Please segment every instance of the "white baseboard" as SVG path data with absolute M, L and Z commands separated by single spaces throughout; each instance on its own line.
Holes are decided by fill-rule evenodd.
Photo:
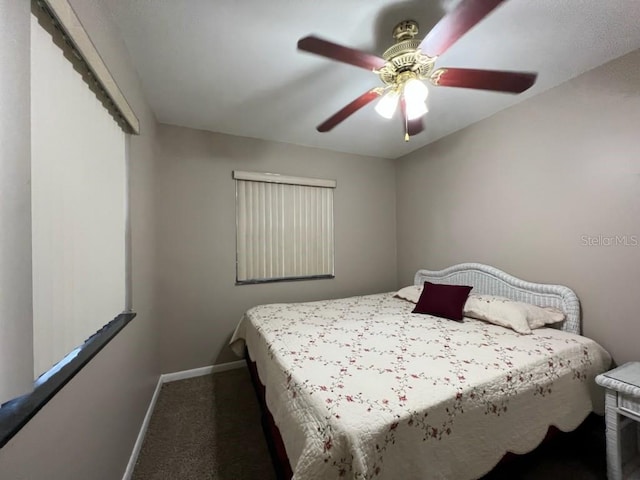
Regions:
M 128 480 L 132 477 L 134 468 L 143 443 L 150 420 L 162 387 L 162 376 L 160 376 L 149 405 L 140 429 L 124 474 L 123 480 Z
M 244 367 L 247 363 L 243 360 L 193 369 L 170 373 L 161 375 L 162 383 L 167 383 L 180 380 L 221 372 Z
M 130 480 L 147 431 L 150 420 L 152 415 L 163 384 L 175 381 L 236 369 L 243 368 L 247 363 L 243 360 L 193 369 L 165 374 L 161 374 L 159 378 L 143 421 L 131 454 L 127 467 L 123 476 L 123 480 Z

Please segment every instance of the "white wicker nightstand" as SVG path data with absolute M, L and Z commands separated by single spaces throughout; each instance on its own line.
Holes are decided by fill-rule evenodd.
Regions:
M 640 479 L 640 362 L 630 362 L 596 377 L 596 382 L 606 388 L 606 406 L 605 417 L 606 421 L 607 467 L 609 480 Z

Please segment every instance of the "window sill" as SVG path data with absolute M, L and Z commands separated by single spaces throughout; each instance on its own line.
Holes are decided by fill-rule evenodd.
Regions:
M 35 381 L 33 391 L 4 403 L 0 409 L 0 449 L 4 446 L 48 402 L 59 391 L 108 343 L 135 317 L 136 313 L 122 313 L 106 325 L 51 370 Z M 76 354 L 70 358 L 74 352 Z
M 336 276 L 332 274 L 325 274 L 321 275 L 316 275 L 296 277 L 284 277 L 264 279 L 236 280 L 235 285 L 248 285 L 268 283 L 284 282 L 301 281 L 313 280 L 328 279 L 332 279 Z

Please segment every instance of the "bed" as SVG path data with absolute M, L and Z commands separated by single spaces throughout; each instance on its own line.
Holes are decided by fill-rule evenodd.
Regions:
M 413 284 L 471 285 L 473 295 L 493 295 L 562 312 L 565 321 L 524 334 L 486 321 L 466 317 L 460 322 L 436 316 L 412 313 L 416 304 L 396 296 L 396 292 L 305 303 L 259 305 L 245 312 L 229 344 L 238 355 L 247 354 L 266 405 L 268 419 L 275 428 L 275 444 L 286 457 L 284 476 L 299 480 L 318 479 L 474 479 L 490 471 L 507 453 L 524 454 L 540 444 L 552 426 L 566 432 L 577 428 L 590 412 L 602 410 L 602 394 L 595 385 L 594 377 L 610 367 L 611 357 L 601 346 L 580 334 L 580 304 L 574 292 L 566 286 L 526 282 L 488 265 L 465 263 L 438 271 L 418 270 Z

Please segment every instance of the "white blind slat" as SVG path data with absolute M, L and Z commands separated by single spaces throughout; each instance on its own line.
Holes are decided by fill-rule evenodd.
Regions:
M 247 221 L 246 194 L 246 182 L 236 182 L 237 223 L 236 234 L 237 251 L 240 252 L 237 256 L 237 267 L 238 277 L 247 278 L 246 260 L 247 236 L 247 232 L 246 225 Z
M 253 190 L 252 192 L 253 184 L 248 182 L 247 187 L 247 198 L 246 202 L 247 214 L 247 232 L 246 245 L 247 249 L 246 254 L 247 278 L 254 278 L 255 276 L 254 272 L 253 257 L 254 230 L 253 217 Z

